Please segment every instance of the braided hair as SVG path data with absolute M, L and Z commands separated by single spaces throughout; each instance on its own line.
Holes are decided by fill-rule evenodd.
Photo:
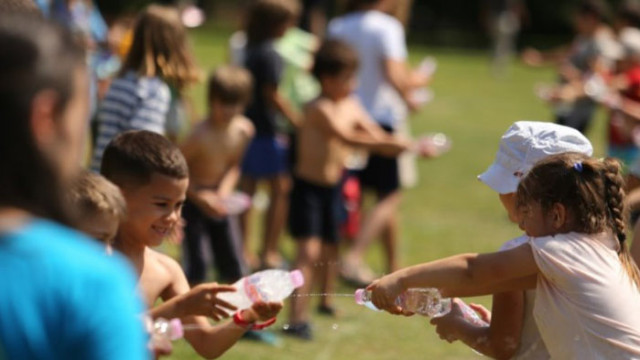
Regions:
M 631 257 L 626 242 L 625 223 L 626 211 L 624 199 L 624 180 L 621 173 L 621 165 L 617 160 L 610 158 L 602 160 L 595 159 L 579 153 L 566 153 L 550 156 L 539 162 L 520 183 L 517 194 L 517 200 L 520 205 L 528 204 L 533 201 L 539 202 L 544 212 L 550 210 L 554 204 L 562 204 L 568 211 L 573 231 L 591 234 L 602 232 L 608 229 L 612 230 L 616 235 L 619 243 L 619 249 L 618 253 L 622 264 L 632 281 L 640 287 L 640 272 Z

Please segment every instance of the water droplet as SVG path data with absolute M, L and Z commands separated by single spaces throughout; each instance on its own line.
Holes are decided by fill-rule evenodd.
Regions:
M 285 324 L 282 326 L 283 330 L 287 330 L 291 327 L 290 326 L 289 324 Z
M 334 330 L 338 330 L 339 326 L 337 323 L 335 323 L 332 325 L 332 329 Z

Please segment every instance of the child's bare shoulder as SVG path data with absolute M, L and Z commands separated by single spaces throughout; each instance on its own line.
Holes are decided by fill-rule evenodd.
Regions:
M 242 115 L 237 115 L 232 121 L 233 128 L 238 132 L 251 139 L 255 134 L 255 128 L 252 122 L 246 117 Z
M 139 285 L 145 297 L 148 306 L 152 306 L 159 297 L 166 300 L 180 293 L 182 288 L 188 288 L 188 284 L 180 266 L 177 262 L 168 256 L 154 250 L 147 248 L 144 255 L 144 264 L 140 278 Z
M 148 256 L 147 260 L 151 261 L 155 265 L 156 271 L 161 272 L 168 276 L 172 277 L 177 274 L 182 274 L 183 270 L 178 262 L 169 256 L 152 249 L 148 249 Z
M 328 116 L 331 112 L 334 107 L 334 105 L 332 101 L 328 99 L 320 97 L 306 104 L 304 108 L 305 114 L 308 116 Z

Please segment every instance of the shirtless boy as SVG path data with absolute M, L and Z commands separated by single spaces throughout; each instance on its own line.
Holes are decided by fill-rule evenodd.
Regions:
M 289 221 L 291 233 L 298 243 L 297 257 L 295 267 L 303 272 L 306 279 L 314 279 L 314 269 L 318 269 L 318 276 L 323 292 L 330 293 L 337 274 L 335 266 L 338 256 L 338 219 L 339 185 L 343 175 L 344 165 L 353 147 L 361 147 L 389 156 L 396 156 L 409 147 L 408 142 L 400 140 L 385 132 L 371 119 L 355 97 L 351 95 L 355 87 L 358 56 L 346 43 L 335 40 L 328 40 L 322 46 L 316 56 L 313 73 L 320 83 L 322 90 L 319 97 L 306 106 L 304 120 L 298 131 L 298 159 L 294 172 L 294 184 L 291 196 L 291 207 Z M 286 333 L 304 339 L 311 339 L 311 329 L 308 320 L 309 297 L 293 297 L 291 304 L 291 320 Z M 333 310 L 326 296 L 318 310 L 331 314 Z M 297 291 L 303 294 L 311 292 L 314 282 L 308 281 Z M 313 267 L 319 260 L 323 267 Z
M 237 228 L 234 232 L 223 200 L 235 190 L 241 174 L 240 165 L 246 149 L 255 132 L 252 122 L 242 115 L 251 93 L 252 83 L 251 75 L 240 67 L 226 66 L 218 69 L 209 77 L 208 88 L 209 116 L 196 127 L 181 149 L 189 168 L 190 185 L 183 215 L 186 222 L 184 248 L 187 278 L 192 285 L 205 281 L 207 269 L 202 240 L 204 238 L 208 239 L 219 277 L 224 282 L 233 283 L 247 273 Z
M 273 318 L 281 309 L 282 303 L 256 303 L 249 309 L 236 313 L 234 321 L 211 327 L 206 317 L 216 320 L 226 316 L 225 308 L 234 310 L 232 306 L 216 298 L 216 292 L 234 291 L 233 287 L 203 284 L 191 289 L 178 262 L 150 248 L 160 245 L 166 236 L 170 234 L 179 221 L 189 182 L 187 165 L 178 148 L 161 135 L 146 131 L 129 131 L 118 135 L 105 149 L 100 172 L 120 188 L 126 201 L 128 216 L 120 225 L 113 247 L 129 258 L 139 275 L 139 289 L 152 317 L 179 318 L 186 324 L 195 324 L 200 327 L 185 332 L 185 338 L 200 355 L 206 358 L 215 358 L 221 355 L 229 348 L 248 330 L 256 326 L 256 322 Z M 164 303 L 151 310 L 158 299 L 162 299 Z

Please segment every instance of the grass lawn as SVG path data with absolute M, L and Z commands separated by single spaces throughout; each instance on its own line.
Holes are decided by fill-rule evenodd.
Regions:
M 418 63 L 424 55 L 433 55 L 438 59 L 439 66 L 433 85 L 435 100 L 411 118 L 414 134 L 441 131 L 451 136 L 454 144 L 452 151 L 439 159 L 419 162 L 420 183 L 416 188 L 406 191 L 401 211 L 402 227 L 401 255 L 403 264 L 410 265 L 462 252 L 495 251 L 503 242 L 519 234 L 517 228 L 509 223 L 495 193 L 475 179 L 491 162 L 496 152 L 500 136 L 515 120 L 546 120 L 552 118 L 549 109 L 533 95 L 534 83 L 553 81 L 554 75 L 552 69 L 531 69 L 515 64 L 506 79 L 496 80 L 489 75 L 486 56 L 480 53 L 433 49 L 414 44 L 410 48 L 413 63 Z M 305 342 L 283 338 L 280 347 L 272 347 L 243 340 L 225 355 L 224 359 L 317 359 L 466 359 L 479 358 L 470 349 L 460 344 L 449 344 L 439 339 L 426 319 L 421 317 L 403 318 L 375 312 L 356 305 L 351 297 L 334 299 L 343 314 L 339 319 L 314 318 L 315 341 Z M 229 31 L 204 27 L 192 33 L 199 64 L 208 70 L 225 61 Z M 600 113 L 590 135 L 598 155 L 603 154 L 604 118 Z M 198 355 L 183 341 L 178 341 L 171 359 L 196 359 Z M 197 110 L 203 114 L 204 89 L 200 86 L 192 91 Z M 371 251 L 370 260 L 376 271 L 383 271 L 378 247 Z M 279 329 L 287 321 L 287 305 L 275 329 Z M 282 244 L 290 254 L 293 243 L 287 238 Z M 475 300 L 490 305 L 489 297 Z M 352 293 L 353 289 L 342 287 L 339 292 Z

